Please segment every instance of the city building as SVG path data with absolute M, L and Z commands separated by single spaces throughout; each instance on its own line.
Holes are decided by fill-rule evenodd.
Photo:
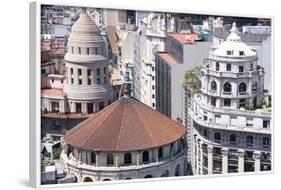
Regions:
M 186 92 L 186 99 L 190 101 L 187 105 L 189 107 L 187 112 L 188 116 L 188 121 L 190 153 L 190 158 L 193 174 L 197 175 L 218 174 L 269 171 L 271 170 L 271 136 L 272 132 L 271 109 L 265 101 L 264 86 L 264 69 L 258 65 L 258 55 L 255 49 L 245 44 L 240 38 L 235 22 L 228 37 L 218 47 L 211 50 L 208 57 L 205 61 L 202 68 L 201 85 L 201 93 L 192 94 L 192 91 Z
M 96 113 L 112 103 L 113 99 L 113 93 L 111 84 L 109 82 L 109 76 L 108 69 L 109 61 L 106 49 L 107 47 L 98 27 L 90 17 L 85 13 L 81 13 L 79 19 L 73 24 L 68 41 L 67 52 L 64 58 L 66 71 L 64 75 L 58 74 L 49 74 L 42 77 L 41 103 L 42 115 L 42 134 L 49 133 L 47 132 L 62 134 L 64 129 L 68 130 L 80 122 L 89 117 L 90 114 Z
M 258 61 L 258 65 L 262 66 L 264 68 L 265 74 L 264 78 L 265 82 L 264 81 L 265 89 L 269 92 L 267 93 L 272 93 L 272 84 L 271 80 L 272 74 L 272 64 L 271 66 L 272 60 L 272 53 L 271 49 L 272 44 L 271 33 L 270 34 L 271 29 L 265 26 L 259 31 L 255 31 L 261 28 L 263 27 L 261 26 L 242 26 L 242 34 L 237 28 L 237 33 L 244 43 L 253 48 L 255 48 L 259 58 Z M 218 46 L 220 44 L 225 41 L 229 34 L 229 31 L 224 29 L 220 27 L 216 27 L 215 29 L 214 27 L 214 36 L 213 38 L 214 48 Z M 254 28 L 251 32 L 247 32 L 247 30 L 251 30 L 249 29 Z M 243 32 L 243 27 L 245 28 Z
M 186 154 L 187 147 L 186 140 L 186 136 L 187 130 L 183 126 L 135 99 L 130 97 L 130 86 L 128 82 L 124 86 L 123 96 L 112 104 L 67 132 L 63 139 L 63 152 L 61 155 L 61 160 L 68 176 L 75 176 L 77 182 L 109 181 L 114 180 L 123 180 L 143 178 L 148 178 L 178 176 L 186 175 L 187 171 Z
M 149 106 L 155 109 L 156 108 L 155 87 L 156 83 L 155 78 L 155 58 L 156 52 L 160 51 L 164 51 L 165 47 L 165 41 L 167 33 L 166 21 L 165 14 L 150 13 L 148 17 L 141 22 L 141 25 L 139 25 L 139 29 L 135 32 L 134 47 L 134 91 L 133 93 L 135 98 Z
M 183 120 L 183 103 L 182 86 L 185 74 L 187 70 L 190 70 L 200 65 L 206 56 L 208 55 L 209 49 L 213 42 L 200 41 L 198 34 L 194 33 L 168 33 L 166 41 L 166 47 L 164 52 L 160 52 L 156 53 L 156 57 L 155 61 L 156 65 L 156 110 L 166 115 L 174 120 L 181 121 Z

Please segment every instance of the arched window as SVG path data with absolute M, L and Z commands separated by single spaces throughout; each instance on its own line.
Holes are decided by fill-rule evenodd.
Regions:
M 230 141 L 231 143 L 236 142 L 236 135 L 235 134 L 231 134 L 230 137 Z
M 113 165 L 113 155 L 111 154 L 107 154 L 107 165 Z
M 224 92 L 231 92 L 232 91 L 232 87 L 230 83 L 229 82 L 225 82 L 227 83 L 224 83 Z
M 96 156 L 95 152 L 91 152 L 91 163 L 94 164 L 96 163 Z
M 163 148 L 161 146 L 158 150 L 158 157 L 159 159 L 163 158 Z
M 131 154 L 129 153 L 125 153 L 124 158 L 124 164 L 131 164 L 132 162 L 131 158 Z
M 215 142 L 216 141 L 220 141 L 221 140 L 221 136 L 219 132 L 215 132 L 214 137 Z
M 253 137 L 249 135 L 249 136 L 246 137 L 246 145 L 251 146 L 252 146 L 253 142 Z
M 178 164 L 175 170 L 175 176 L 180 176 L 180 165 Z
M 147 175 L 143 178 L 153 178 L 153 176 L 151 175 Z
M 149 152 L 148 151 L 144 151 L 142 154 L 143 158 L 142 157 L 143 162 L 148 162 L 149 160 Z
M 93 182 L 93 180 L 89 177 L 85 177 L 83 180 L 83 182 Z
M 270 144 L 270 139 L 268 137 L 264 137 L 262 140 L 263 145 L 265 146 L 269 146 Z
M 240 82 L 239 88 L 239 92 L 246 92 L 247 88 L 246 84 L 243 82 L 241 84 Z
M 211 84 L 211 90 L 216 91 L 217 89 L 217 85 L 215 81 L 212 81 Z
M 226 67 L 226 71 L 231 71 L 231 64 L 229 63 L 227 63 Z

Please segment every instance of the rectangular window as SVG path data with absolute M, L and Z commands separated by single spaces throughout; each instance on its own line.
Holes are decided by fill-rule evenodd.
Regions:
M 91 76 L 91 70 L 89 68 L 87 71 L 87 75 L 90 76 Z
M 99 111 L 103 109 L 104 107 L 104 102 L 100 102 L 99 105 Z
M 153 93 L 152 96 L 153 100 L 155 97 L 155 95 Z
M 78 79 L 78 84 L 81 85 L 82 85 L 82 79 Z
M 86 48 L 86 52 L 88 56 L 90 53 L 90 49 L 88 48 Z
M 73 75 L 73 68 L 70 68 L 71 75 Z
M 93 113 L 93 103 L 87 103 L 87 113 L 89 114 Z
M 104 74 L 106 74 L 106 67 L 104 67 Z
M 78 69 L 78 76 L 81 76 L 82 74 L 82 70 L 80 69 Z
M 257 82 L 254 82 L 252 86 L 252 90 L 255 91 L 257 90 Z
M 88 79 L 88 85 L 91 85 L 91 79 Z
M 71 53 L 74 54 L 74 47 L 72 45 L 71 49 Z
M 59 102 L 51 102 L 52 110 L 52 112 L 59 112 Z
M 98 76 L 100 75 L 100 70 L 99 67 L 96 71 Z
M 74 84 L 74 78 L 71 78 L 71 84 Z
M 78 47 L 78 54 L 81 54 L 81 47 Z
M 52 83 L 54 83 L 54 78 L 51 79 Z
M 154 108 L 155 107 L 155 103 L 152 103 L 152 107 Z
M 155 67 L 152 67 L 152 71 L 156 70 L 155 69 Z
M 250 66 L 250 71 L 253 71 L 253 63 L 251 63 Z
M 263 120 L 263 128 L 269 128 L 270 126 L 270 121 L 266 120 Z
M 63 84 L 63 79 L 61 79 L 61 84 Z
M 243 56 L 244 55 L 244 51 L 239 51 L 239 56 Z
M 97 78 L 97 84 L 100 84 L 100 78 Z
M 152 77 L 152 81 L 154 81 L 155 77 L 153 75 Z
M 152 90 L 156 89 L 155 88 L 154 84 L 153 86 L 152 84 Z
M 75 104 L 76 106 L 76 113 L 81 113 L 81 103 L 77 103 Z
M 232 51 L 228 50 L 227 51 L 227 55 L 232 55 Z
M 231 99 L 224 99 L 224 106 L 230 107 L 231 105 Z
M 216 62 L 216 71 L 219 71 L 219 62 Z
M 244 72 L 244 67 L 241 65 L 239 65 L 239 72 Z

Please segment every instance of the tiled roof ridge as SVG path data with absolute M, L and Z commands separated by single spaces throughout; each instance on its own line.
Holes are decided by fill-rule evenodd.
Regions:
M 96 127 L 95 130 L 91 130 L 91 134 L 90 132 L 89 134 L 81 144 L 82 144 L 83 147 L 91 137 L 93 135 L 97 132 L 100 127 L 101 129 L 102 124 L 110 117 L 119 106 L 120 105 L 120 101 L 116 101 L 116 105 L 117 104 L 115 107 L 108 116 L 103 119 L 102 122 L 100 122 L 99 126 Z M 96 116 L 101 114 L 103 112 L 98 112 L 100 113 L 93 117 L 97 117 Z M 91 120 L 90 118 L 89 121 Z M 104 109 L 103 111 L 105 111 Z
M 117 145 L 116 147 L 117 151 L 120 147 L 121 132 L 124 132 L 122 131 L 123 127 L 124 116 L 126 115 L 127 111 L 127 105 L 128 101 L 125 102 L 124 110 L 122 116 L 121 123 L 121 127 L 119 129 L 119 133 L 117 134 L 119 134 L 116 145 Z
M 133 107 L 136 112 L 139 119 L 142 125 L 143 127 L 144 125 L 144 128 L 150 138 L 150 139 L 153 144 L 153 146 L 156 146 L 156 144 L 153 138 L 152 137 L 152 136 L 149 132 L 149 131 L 146 126 L 142 120 L 142 119 L 139 114 L 137 110 L 139 110 L 135 108 L 135 104 L 132 104 Z M 148 106 L 147 107 L 151 109 L 153 109 Z M 137 103 L 139 103 L 138 101 Z

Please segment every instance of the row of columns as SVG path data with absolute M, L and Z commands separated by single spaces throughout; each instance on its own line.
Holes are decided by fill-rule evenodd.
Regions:
M 222 157 L 222 174 L 224 174 L 228 173 L 228 148 L 223 148 L 221 149 Z M 213 146 L 209 145 L 208 145 L 207 149 L 208 155 L 208 174 L 213 174 Z M 244 160 L 245 152 L 242 148 L 237 151 L 238 155 L 238 171 L 239 173 L 244 172 Z M 254 164 L 255 172 L 259 172 L 260 170 L 260 163 L 261 153 L 257 151 L 256 151 L 253 153 L 253 157 L 255 162 Z

